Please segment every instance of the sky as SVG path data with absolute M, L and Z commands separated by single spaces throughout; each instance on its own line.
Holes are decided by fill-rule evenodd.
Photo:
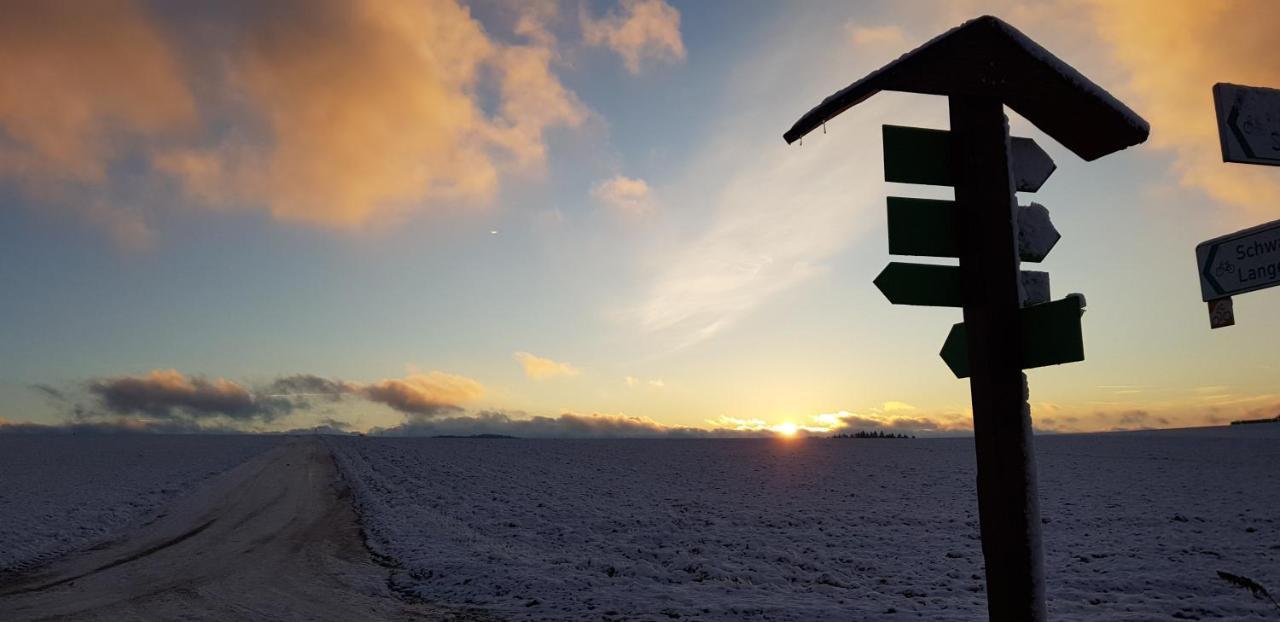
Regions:
M 815 434 L 874 428 L 923 434 L 964 433 L 970 426 L 968 382 L 954 378 L 937 355 L 959 309 L 892 306 L 871 283 L 887 261 L 885 196 L 948 198 L 951 190 L 883 182 L 881 124 L 947 128 L 945 98 L 881 92 L 792 146 L 781 134 L 823 98 L 954 25 L 984 13 L 1002 17 L 1131 107 L 1152 125 L 1147 143 L 1086 163 L 1009 110 L 1011 130 L 1042 144 L 1059 168 L 1039 192 L 1018 198 L 1046 205 L 1063 238 L 1039 269 L 1050 271 L 1054 296 L 1085 293 L 1085 362 L 1028 370 L 1033 422 L 1042 433 L 1195 426 L 1277 414 L 1280 337 L 1264 318 L 1280 303 L 1280 289 L 1235 298 L 1236 326 L 1210 331 L 1196 276 L 1194 246 L 1205 239 L 1272 220 L 1280 206 L 1280 170 L 1222 162 L 1210 88 L 1217 82 L 1280 87 L 1280 57 L 1273 53 L 1280 3 L 1255 1 L 768 2 L 395 0 L 190 3 L 98 0 L 11 3 L 0 30 L 0 430 L 274 431 L 316 427 L 391 434 L 508 433 L 532 436 Z

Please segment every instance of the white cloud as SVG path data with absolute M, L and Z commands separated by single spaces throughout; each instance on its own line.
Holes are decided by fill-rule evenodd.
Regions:
M 633 376 L 626 376 L 624 379 L 624 384 L 629 388 L 635 388 L 641 386 L 642 384 L 655 389 L 664 389 L 666 386 L 665 382 L 661 379 L 650 379 L 646 381 Z
M 725 137 L 711 144 L 709 159 L 693 167 L 687 197 L 704 196 L 715 208 L 706 228 L 675 246 L 655 247 L 649 263 L 658 267 L 641 302 L 630 310 L 630 315 L 646 333 L 667 335 L 666 344 L 675 349 L 698 343 L 726 329 L 761 304 L 821 273 L 825 261 L 847 245 L 867 225 L 871 211 L 884 209 L 877 149 L 880 139 L 878 125 L 867 122 L 843 126 L 840 136 L 788 148 L 779 137 L 786 124 L 775 124 L 776 131 L 764 135 L 757 129 L 731 125 L 718 134 Z M 862 119 L 888 118 L 882 100 L 866 104 Z M 706 179 L 725 179 L 718 191 L 705 188 Z M 804 105 L 791 105 L 799 117 Z M 726 162 L 722 154 L 735 154 Z
M 768 426 L 767 422 L 761 419 L 746 419 L 722 415 L 717 418 L 712 420 L 706 420 L 707 423 L 716 428 L 746 431 L 764 431 Z
M 612 12 L 601 19 L 594 19 L 584 9 L 580 17 L 584 39 L 588 45 L 607 46 L 621 56 L 627 69 L 633 74 L 640 73 L 642 61 L 648 59 L 676 62 L 684 60 L 686 53 L 680 31 L 680 12 L 662 0 L 622 0 L 621 13 Z

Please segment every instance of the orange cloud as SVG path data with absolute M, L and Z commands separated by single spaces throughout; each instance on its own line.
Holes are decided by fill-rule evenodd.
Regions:
M 905 41 L 905 33 L 901 28 L 895 25 L 871 26 L 860 26 L 854 23 L 849 23 L 845 27 L 851 41 L 858 46 L 901 44 Z
M 651 193 L 648 184 L 642 179 L 634 179 L 619 175 L 595 184 L 590 194 L 602 204 L 622 214 L 637 216 L 643 215 L 652 209 Z
M 183 79 L 173 49 L 150 18 L 130 0 L 83 3 L 56 0 L 7 2 L 0 23 L 0 146 L 0 180 L 8 180 L 36 200 L 58 206 L 105 229 L 125 247 L 145 246 L 150 235 L 136 210 L 107 207 L 96 193 L 84 190 L 105 183 L 109 165 L 136 152 L 141 140 L 169 141 L 179 139 L 196 124 L 196 105 Z
M 159 155 L 156 166 L 181 178 L 193 196 L 221 205 L 265 205 L 277 219 L 346 229 L 366 227 L 439 202 L 482 202 L 494 196 L 502 172 L 533 173 L 545 162 L 544 134 L 549 128 L 581 124 L 585 109 L 551 71 L 552 50 L 536 45 L 506 45 L 493 41 L 466 9 L 452 0 L 433 0 L 426 2 L 308 2 L 305 7 L 275 9 L 246 26 L 244 48 L 238 51 L 232 84 L 271 132 L 270 142 L 239 134 L 214 147 L 177 150 Z M 490 73 L 501 97 L 497 112 L 491 116 L 481 108 L 477 91 Z
M 1091 1 L 1095 21 L 1100 36 L 1110 45 L 1114 59 L 1128 74 L 1124 97 L 1152 123 L 1150 145 L 1176 153 L 1175 168 L 1182 185 L 1202 189 L 1212 198 L 1257 214 L 1272 210 L 1280 201 L 1280 177 L 1266 167 L 1222 163 L 1211 91 L 1216 81 L 1275 87 L 1280 85 L 1280 55 L 1275 54 L 1275 32 L 1280 20 L 1280 4 L 1270 0 L 1237 0 L 1230 2 L 1168 2 L 1157 0 L 1130 0 L 1123 2 Z
M 363 386 L 360 391 L 366 398 L 381 403 L 406 414 L 430 416 L 462 410 L 460 404 L 480 398 L 484 393 L 484 387 L 478 381 L 462 376 L 436 371 L 423 374 L 413 374 L 403 379 L 389 379 Z
M 1155 0 L 1132 0 L 1121 3 L 1092 0 L 1093 18 L 1099 35 L 1110 45 L 1113 58 L 1128 75 L 1123 96 L 1151 122 L 1151 146 L 1175 152 L 1175 171 L 1182 186 L 1202 189 L 1210 197 L 1256 215 L 1272 210 L 1280 200 L 1280 180 L 1272 170 L 1257 166 L 1222 163 L 1211 89 L 1215 82 L 1231 82 L 1261 86 L 1280 86 L 1280 55 L 1275 54 L 1275 26 L 1280 23 L 1280 5 L 1270 0 L 1237 0 L 1226 3 L 1171 3 Z
M 580 374 L 580 370 L 568 364 L 537 356 L 527 352 L 516 352 L 513 357 L 522 365 L 525 375 L 530 378 L 539 380 L 561 376 L 575 376 Z
M 183 81 L 172 50 L 151 21 L 138 7 L 126 0 L 87 3 L 30 1 L 6 3 L 4 20 L 0 20 L 0 125 L 9 139 L 0 143 L 0 174 L 34 180 L 91 182 L 103 180 L 109 160 L 119 156 L 121 142 L 132 135 L 173 132 L 190 124 L 195 116 L 194 102 Z
M 208 33 L 150 17 L 140 3 L 118 0 L 92 3 L 22 2 L 8 5 L 0 30 L 0 135 L 0 178 L 14 180 L 38 199 L 61 205 L 55 190 L 71 183 L 91 186 L 96 197 L 112 194 L 108 166 L 127 159 L 149 163 L 148 185 L 171 177 L 199 206 L 265 210 L 278 220 L 346 230 L 369 227 L 446 205 L 479 205 L 493 197 L 505 175 L 537 175 L 546 161 L 545 133 L 554 128 L 581 125 L 587 110 L 553 73 L 555 39 L 540 25 L 551 9 L 526 10 L 516 30 L 528 44 L 498 42 L 455 0 L 394 1 L 390 0 L 288 2 L 259 5 L 226 25 L 230 36 L 207 42 Z M 84 217 L 137 239 L 139 219 L 121 219 L 131 208 L 98 200 Z M 493 88 L 493 106 L 481 106 L 481 90 Z M 181 40 L 189 46 L 180 51 L 168 42 Z
M 621 56 L 627 69 L 633 74 L 640 73 L 642 61 L 646 58 L 676 62 L 684 60 L 686 53 L 680 33 L 680 12 L 662 0 L 622 0 L 622 13 L 611 13 L 597 21 L 584 11 L 581 15 L 581 25 L 585 41 L 588 45 L 607 46 Z

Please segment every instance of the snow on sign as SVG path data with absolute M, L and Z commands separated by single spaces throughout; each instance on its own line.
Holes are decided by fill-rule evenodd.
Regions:
M 1200 277 L 1203 300 L 1209 301 L 1243 293 L 1280 285 L 1280 220 L 1268 223 L 1203 242 L 1195 248 Z
M 1219 134 L 1224 161 L 1242 163 L 1280 166 L 1280 90 L 1268 88 L 1243 86 L 1225 83 L 1214 84 L 1213 92 L 1219 128 Z

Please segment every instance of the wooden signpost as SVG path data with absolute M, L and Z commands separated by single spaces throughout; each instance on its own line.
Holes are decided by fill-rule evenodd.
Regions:
M 990 620 L 1044 621 L 1044 579 L 1033 441 L 1024 368 L 1083 360 L 1080 323 L 1084 297 L 1075 295 L 1050 303 L 1047 273 L 1019 270 L 1020 261 L 1042 261 L 1059 238 L 1042 205 L 1018 206 L 1015 192 L 1036 192 L 1054 170 L 1053 162 L 1031 139 L 1010 138 L 1004 109 L 1007 105 L 1081 158 L 1092 160 L 1145 141 L 1149 127 L 1139 116 L 1043 48 L 997 18 L 987 16 L 968 21 L 825 99 L 783 135 L 791 143 L 883 89 L 949 97 L 950 131 L 884 126 L 885 176 L 890 182 L 952 186 L 954 202 L 889 197 L 890 252 L 897 254 L 959 258 L 958 267 L 891 262 L 874 283 L 894 303 L 962 307 L 964 322 L 953 327 L 941 355 L 957 377 L 969 377 L 973 408 L 980 520 Z
M 1238 294 L 1280 285 L 1280 221 L 1275 221 L 1203 242 L 1195 248 L 1203 300 L 1208 304 L 1211 328 L 1221 328 L 1235 324 L 1231 295 Z M 1280 166 L 1280 90 L 1219 83 L 1213 89 L 1221 145 L 1224 162 Z

